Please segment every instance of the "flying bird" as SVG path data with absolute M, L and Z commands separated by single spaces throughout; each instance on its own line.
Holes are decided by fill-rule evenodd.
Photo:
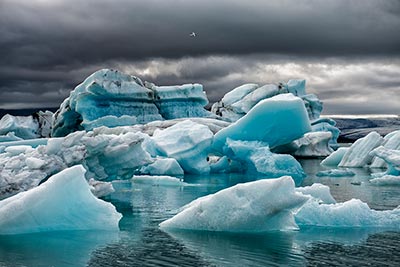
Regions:
M 190 37 L 196 37 L 196 33 L 195 32 L 191 32 L 190 35 Z

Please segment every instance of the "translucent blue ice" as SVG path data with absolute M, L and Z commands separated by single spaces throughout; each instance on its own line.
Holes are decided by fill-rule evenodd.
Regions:
M 311 131 L 311 127 L 305 107 L 301 99 L 290 94 L 282 94 L 274 97 L 262 100 L 242 118 L 231 125 L 218 132 L 214 137 L 213 148 L 218 151 L 223 152 L 226 148 L 226 141 L 228 137 L 233 140 L 252 141 L 258 141 L 266 143 L 272 148 L 281 145 L 289 143 L 294 140 L 299 138 L 305 133 Z
M 49 231 L 72 230 L 90 230 L 94 229 L 105 230 L 118 230 L 118 223 L 122 216 L 118 213 L 113 205 L 98 199 L 91 193 L 89 185 L 85 179 L 85 170 L 82 166 L 78 165 L 65 170 L 49 178 L 46 182 L 35 188 L 0 201 L 0 234 L 16 234 Z

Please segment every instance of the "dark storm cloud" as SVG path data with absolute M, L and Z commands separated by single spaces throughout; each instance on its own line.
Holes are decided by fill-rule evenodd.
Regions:
M 399 90 L 398 72 L 396 68 L 384 68 L 389 58 L 399 59 L 400 55 L 400 1 L 394 0 L 333 0 L 319 1 L 315 0 L 293 1 L 282 0 L 270 1 L 241 1 L 235 0 L 209 1 L 170 1 L 158 0 L 136 1 L 121 0 L 117 1 L 93 0 L 84 1 L 38 0 L 0 0 L 0 107 L 11 106 L 58 106 L 70 90 L 92 72 L 101 68 L 119 68 L 159 84 L 174 84 L 196 82 L 203 83 L 211 101 L 218 100 L 223 93 L 244 82 L 275 82 L 280 79 L 305 77 L 318 91 L 319 95 L 334 103 L 334 92 L 338 91 L 349 97 L 359 94 L 359 89 L 369 93 L 376 87 L 390 92 Z M 348 73 L 336 73 L 335 80 L 321 68 L 315 67 L 317 62 L 322 62 L 331 70 L 353 64 Z M 285 67 L 280 69 L 276 64 L 293 63 L 296 68 Z M 369 70 L 366 65 L 378 63 L 376 70 Z M 198 34 L 194 39 L 188 36 L 193 30 Z M 364 61 L 357 66 L 358 57 Z M 353 84 L 340 79 L 352 80 Z M 335 65 L 335 57 L 340 63 Z M 286 74 L 280 71 L 286 68 Z M 308 66 L 311 61 L 314 67 Z

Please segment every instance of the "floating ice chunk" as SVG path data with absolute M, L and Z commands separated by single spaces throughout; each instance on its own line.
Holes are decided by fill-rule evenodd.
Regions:
M 88 182 L 90 186 L 91 192 L 98 198 L 106 196 L 114 192 L 116 192 L 115 191 L 111 182 L 106 182 L 98 181 L 92 178 L 88 180 Z
M 378 157 L 382 159 L 387 163 L 388 167 L 388 168 L 385 174 L 390 175 L 395 175 L 399 176 L 400 174 L 400 150 L 395 150 L 386 148 L 382 146 L 381 146 L 371 151 L 370 155 Z
M 291 175 L 296 182 L 300 182 L 306 176 L 299 162 L 291 155 L 277 154 L 270 152 L 269 147 L 262 143 L 254 141 L 236 141 L 228 138 L 227 143 L 229 150 L 229 154 L 234 159 L 247 164 L 247 171 L 255 171 L 263 174 L 270 178 L 276 178 L 285 175 Z
M 360 200 L 356 199 L 352 199 L 343 203 L 329 204 L 321 204 L 316 201 L 309 201 L 296 213 L 295 217 L 296 223 L 300 226 L 340 227 L 344 228 L 349 227 L 353 228 L 356 227 L 368 227 L 391 228 L 400 229 L 400 207 L 393 210 L 381 211 L 371 210 L 368 205 Z
M 329 169 L 331 170 L 321 171 L 319 172 L 315 175 L 321 177 L 325 176 L 334 177 L 339 177 L 354 176 L 355 174 L 354 172 L 347 169 Z
M 373 157 L 370 153 L 372 150 L 379 146 L 383 143 L 383 138 L 376 132 L 372 132 L 363 138 L 359 139 L 354 143 L 352 145 L 346 152 L 338 166 L 341 167 L 363 167 L 369 165 Z
M 259 141 L 267 143 L 272 148 L 281 145 L 289 143 L 294 140 L 299 138 L 305 133 L 311 130 L 310 123 L 303 103 L 301 99 L 290 94 L 283 94 L 271 98 L 260 101 L 253 109 L 238 121 L 218 132 L 214 137 L 213 148 L 218 151 L 223 152 L 226 148 L 226 143 L 227 137 L 234 140 L 253 141 Z
M 346 153 L 348 151 L 349 147 L 341 147 L 332 153 L 321 162 L 321 165 L 330 166 L 338 166 L 341 161 L 343 157 Z
M 317 183 L 315 183 L 310 186 L 303 187 L 299 187 L 295 189 L 296 191 L 301 193 L 305 195 L 309 195 L 316 199 L 320 200 L 322 203 L 327 204 L 331 204 L 336 203 L 336 201 L 332 196 L 330 192 L 330 188 L 328 186 Z
M 184 180 L 174 177 L 157 175 L 159 176 L 140 175 L 136 175 L 132 177 L 132 182 L 138 184 L 147 184 L 155 186 L 189 186 L 189 184 L 182 181 Z
M 160 175 L 177 176 L 181 176 L 185 175 L 183 170 L 177 161 L 173 158 L 156 158 L 154 162 L 146 166 L 141 167 L 139 171 L 141 174 Z
M 118 213 L 113 205 L 98 199 L 90 192 L 90 188 L 84 177 L 85 170 L 82 166 L 78 165 L 65 170 L 49 178 L 46 182 L 35 188 L 0 201 L 0 234 L 16 234 L 49 231 L 72 230 L 89 230 L 93 229 L 106 230 L 118 230 L 118 223 L 122 216 Z
M 309 199 L 309 197 L 295 191 L 294 183 L 291 177 L 286 176 L 278 179 L 262 180 L 237 185 L 207 196 L 196 199 L 184 207 L 180 213 L 160 224 L 161 228 L 214 231 L 241 232 L 260 232 L 272 230 L 286 230 L 297 229 L 297 225 L 294 223 L 293 212 L 295 211 Z
M 299 147 L 294 153 L 295 156 L 308 157 L 317 157 L 326 156 L 330 155 L 334 150 L 329 146 L 329 142 L 331 139 L 332 134 L 329 132 L 308 132 L 301 138 L 294 141 L 295 145 Z
M 384 141 L 382 145 L 387 149 L 400 150 L 400 129 L 399 131 L 395 131 L 388 134 L 384 137 Z M 384 160 L 378 157 L 374 157 L 374 158 L 370 166 L 372 168 L 383 168 L 387 166 L 387 165 Z
M 389 185 L 387 186 L 394 185 L 400 185 L 400 176 L 388 175 L 383 175 L 383 176 L 369 180 L 371 184 L 384 186 Z
M 207 159 L 208 151 L 212 141 L 213 135 L 207 126 L 196 123 L 189 120 L 185 120 L 174 125 L 164 130 L 159 130 L 154 132 L 153 139 L 159 148 L 161 155 L 176 159 L 185 172 L 192 173 L 209 173 L 210 169 Z

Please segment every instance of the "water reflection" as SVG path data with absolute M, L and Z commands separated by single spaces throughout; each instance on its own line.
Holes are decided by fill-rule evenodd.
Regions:
M 65 231 L 61 232 L 56 232 L 42 233 L 0 236 L 0 266 L 85 266 L 90 257 L 91 253 L 97 249 L 110 243 L 116 242 L 119 238 L 119 232 L 95 231 Z

